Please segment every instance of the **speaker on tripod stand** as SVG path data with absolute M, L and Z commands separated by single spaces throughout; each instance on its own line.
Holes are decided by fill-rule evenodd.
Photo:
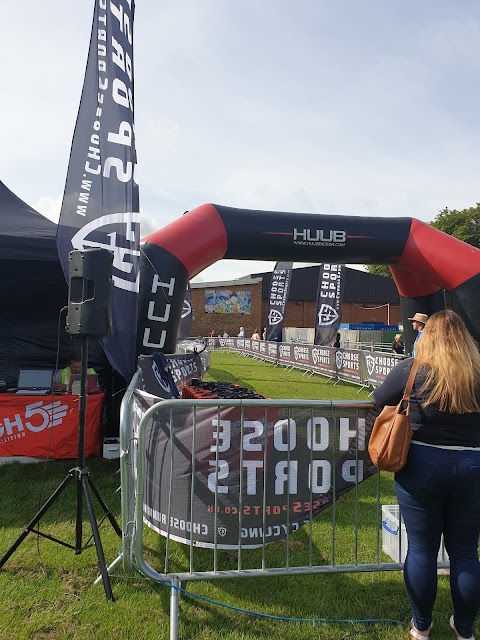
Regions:
M 100 570 L 107 600 L 114 601 L 92 500 L 92 491 L 103 511 L 104 517 L 108 519 L 117 534 L 122 538 L 122 532 L 101 494 L 89 470 L 85 465 L 85 443 L 87 396 L 88 342 L 90 337 L 103 337 L 109 335 L 112 330 L 111 307 L 113 254 L 104 248 L 71 251 L 69 255 L 69 294 L 66 330 L 69 334 L 82 336 L 80 393 L 79 398 L 79 419 L 77 463 L 26 527 L 0 560 L 1 568 L 72 480 L 76 480 L 76 512 L 75 545 L 71 545 L 35 529 L 36 534 L 75 550 L 75 554 L 80 554 L 84 550 L 83 541 L 83 498 L 85 498 Z
M 69 289 L 68 312 L 66 322 L 66 330 L 69 334 L 90 337 L 104 337 L 111 334 L 112 328 L 112 313 L 111 308 L 112 286 L 112 270 L 113 254 L 105 249 L 72 250 L 69 255 Z

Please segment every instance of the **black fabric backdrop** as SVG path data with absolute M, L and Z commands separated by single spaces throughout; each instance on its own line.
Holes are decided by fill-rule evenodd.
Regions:
M 65 322 L 66 312 L 64 311 L 59 322 L 60 309 L 68 304 L 68 287 L 62 271 L 55 242 L 57 225 L 34 210 L 0 182 L 0 298 L 1 302 L 0 321 L 0 379 L 9 387 L 16 386 L 19 368 L 53 368 L 56 362 L 58 335 L 60 336 L 59 366 L 63 367 L 67 363 L 69 354 L 80 350 L 81 340 L 66 333 Z M 112 388 L 112 373 L 101 348 L 97 341 L 91 340 L 89 344 L 89 362 L 99 373 L 103 386 Z

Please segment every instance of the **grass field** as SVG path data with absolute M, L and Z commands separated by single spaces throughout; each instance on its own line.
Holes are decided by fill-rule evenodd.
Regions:
M 409 608 L 400 572 L 384 572 L 214 581 L 187 583 L 186 589 L 204 599 L 187 596 L 180 601 L 179 637 L 184 640 L 323 639 L 371 638 L 381 640 L 397 640 L 408 637 Z M 94 546 L 77 556 L 72 550 L 30 533 L 0 571 L 0 640 L 108 640 L 168 640 L 170 588 L 152 583 L 134 571 L 125 576 L 119 567 L 111 578 L 115 602 L 107 603 L 102 586 L 91 585 L 99 573 Z M 326 383 L 324 378 L 305 376 L 233 354 L 212 353 L 212 365 L 205 379 L 234 382 L 272 398 L 365 399 L 369 391 L 351 385 Z M 44 501 L 66 476 L 75 461 L 51 461 L 33 464 L 7 464 L 0 467 L 0 557 L 7 550 Z M 75 482 L 69 487 L 42 519 L 41 529 L 73 544 L 75 517 Z M 107 503 L 120 522 L 120 504 L 118 462 L 91 458 L 87 464 Z M 434 630 L 436 640 L 453 637 L 447 623 L 451 608 L 447 576 L 440 576 Z M 121 543 L 109 523 L 103 523 L 99 531 L 108 564 L 117 556 Z M 373 499 L 375 478 L 360 484 L 360 500 L 367 518 Z M 149 530 L 145 535 L 148 551 L 153 558 L 159 558 L 164 539 Z M 349 493 L 338 505 L 339 522 L 349 523 L 354 503 Z M 345 525 L 338 541 L 340 556 L 351 554 L 351 528 Z M 291 536 L 292 553 L 303 554 L 308 538 L 304 529 Z M 321 522 L 315 524 L 315 549 L 318 554 L 328 554 Z M 385 503 L 394 501 L 391 477 L 381 479 L 382 498 Z M 268 548 L 273 563 L 285 555 L 284 543 L 275 543 Z M 176 544 L 173 553 L 174 562 L 185 563 L 189 548 Z M 372 619 L 402 620 L 404 626 L 388 622 L 373 624 L 340 621 Z M 255 616 L 237 609 L 247 609 L 264 615 Z M 329 619 L 327 623 L 312 623 L 311 619 Z M 85 516 L 85 531 L 89 534 L 91 529 Z M 209 600 L 225 604 L 232 608 L 221 607 Z M 288 621 L 266 616 L 294 619 Z
M 326 377 L 317 375 L 312 376 L 299 370 L 289 370 L 247 357 L 243 357 L 233 352 L 213 352 L 211 366 L 207 374 L 204 378 L 205 381 L 219 380 L 240 385 L 253 390 L 269 398 L 275 399 L 284 398 L 298 398 L 324 400 L 360 400 L 367 399 L 371 389 L 362 389 L 358 386 L 342 382 L 335 384 Z

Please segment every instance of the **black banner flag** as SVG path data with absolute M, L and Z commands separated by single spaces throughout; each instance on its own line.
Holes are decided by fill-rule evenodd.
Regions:
M 139 190 L 136 180 L 136 157 L 134 128 L 133 79 L 133 38 L 134 0 L 116 0 L 108 3 L 104 0 L 96 0 L 90 45 L 83 89 L 72 144 L 64 194 L 57 234 L 57 246 L 64 273 L 68 277 L 69 252 L 98 246 L 114 252 L 112 305 L 113 331 L 111 336 L 102 340 L 104 349 L 113 368 L 129 380 L 135 371 L 138 296 L 139 286 L 139 243 L 140 237 Z
M 185 294 L 184 301 L 179 329 L 178 341 L 186 340 L 189 336 L 190 331 L 192 323 L 192 316 L 191 293 L 190 284 L 187 284 Z
M 269 299 L 269 303 L 267 319 L 267 332 L 266 339 L 270 341 L 281 341 L 282 337 L 282 330 L 286 307 L 288 299 L 292 268 L 292 262 L 277 262 L 273 271 Z
M 343 301 L 344 282 L 345 272 L 345 265 L 340 265 L 324 263 L 320 267 L 315 325 L 315 336 L 314 345 L 330 346 L 335 337 L 341 322 L 341 313 Z

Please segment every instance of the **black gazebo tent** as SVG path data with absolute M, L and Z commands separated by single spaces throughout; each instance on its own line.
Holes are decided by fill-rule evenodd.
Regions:
M 65 332 L 65 312 L 60 312 L 68 303 L 68 289 L 56 248 L 56 224 L 34 210 L 0 182 L 0 298 L 1 302 L 0 321 L 0 379 L 9 387 L 15 386 L 20 368 L 54 368 L 59 350 L 59 366 L 65 366 L 69 353 L 80 350 L 80 343 Z M 99 344 L 91 340 L 90 363 L 101 373 L 109 368 Z

